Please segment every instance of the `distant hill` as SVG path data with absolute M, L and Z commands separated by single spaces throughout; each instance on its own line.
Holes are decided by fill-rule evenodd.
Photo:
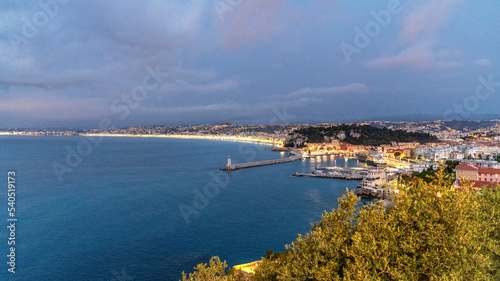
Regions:
M 449 127 L 455 130 L 464 131 L 464 130 L 473 131 L 480 129 L 483 129 L 493 127 L 497 125 L 499 123 L 495 120 L 476 121 L 460 120 L 453 120 L 449 121 L 443 121 L 444 125 Z
M 438 138 L 426 133 L 421 133 L 409 132 L 401 130 L 392 130 L 385 128 L 378 128 L 368 125 L 359 125 L 354 124 L 350 125 L 342 125 L 327 127 L 309 127 L 297 130 L 290 134 L 285 141 L 285 147 L 298 147 L 303 146 L 304 142 L 313 143 L 331 142 L 333 140 L 337 140 L 356 145 L 371 145 L 375 146 L 383 144 L 391 144 L 391 142 L 417 142 L 421 143 L 438 142 Z

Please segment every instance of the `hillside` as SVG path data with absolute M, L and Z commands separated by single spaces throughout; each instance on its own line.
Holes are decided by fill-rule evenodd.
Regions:
M 421 143 L 438 142 L 438 138 L 426 133 L 418 133 L 399 130 L 391 130 L 384 127 L 382 129 L 367 125 L 354 125 L 342 125 L 327 127 L 311 127 L 300 129 L 290 134 L 285 141 L 285 147 L 298 147 L 303 146 L 304 142 L 313 143 L 331 142 L 333 140 L 337 140 L 356 145 L 371 145 L 375 146 L 383 144 L 391 144 L 391 142 L 417 142 Z

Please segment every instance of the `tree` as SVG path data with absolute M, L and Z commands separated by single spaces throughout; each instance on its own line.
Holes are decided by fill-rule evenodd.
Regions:
M 383 208 L 379 203 L 361 208 L 357 213 L 353 211 L 354 201 L 349 193 L 342 198 L 336 211 L 324 215 L 320 223 L 313 226 L 313 230 L 305 236 L 300 236 L 291 246 L 290 256 L 281 261 L 267 261 L 277 265 L 273 273 L 271 265 L 262 269 L 276 279 L 266 279 L 266 274 L 257 269 L 256 280 L 440 280 L 496 280 L 500 273 L 499 256 L 500 190 L 484 190 L 480 192 L 467 188 L 457 193 L 453 188 L 441 169 L 432 179 L 430 183 L 420 180 L 414 185 L 402 190 L 394 200 L 394 207 L 389 209 Z
M 496 232 L 492 229 L 488 230 L 489 221 L 483 220 L 482 216 L 489 214 L 479 204 L 483 199 L 476 191 L 468 190 L 457 192 L 452 189 L 442 173 L 438 173 L 430 184 L 422 181 L 407 189 L 400 190 L 400 196 L 395 198 L 395 207 L 389 210 L 370 206 L 359 211 L 356 230 L 353 234 L 353 244 L 350 248 L 351 253 L 346 274 L 352 280 L 494 280 L 495 275 L 489 273 L 493 267 L 498 274 L 499 267 L 494 251 L 484 249 L 484 241 L 495 242 L 487 238 Z M 493 208 L 495 200 L 491 200 L 487 205 Z M 496 239 L 497 247 L 500 240 Z
M 355 218 L 356 205 L 359 199 L 352 191 L 347 191 L 338 201 L 339 205 L 338 209 L 329 213 L 325 212 L 322 217 L 321 221 L 312 225 L 312 231 L 305 235 L 299 235 L 296 241 L 287 246 L 288 252 L 274 260 L 270 259 L 264 259 L 261 265 L 256 269 L 255 280 L 333 280 L 342 278 L 347 259 L 347 253 L 344 251 L 351 245 L 351 235 L 355 228 L 354 222 Z
M 337 209 L 324 213 L 320 222 L 313 224 L 311 232 L 300 236 L 287 247 L 287 252 L 278 254 L 267 253 L 251 280 L 500 280 L 500 187 L 477 190 L 468 186 L 462 187 L 459 192 L 454 189 L 448 175 L 442 167 L 428 182 L 418 178 L 414 178 L 394 196 L 392 207 L 386 207 L 380 202 L 356 208 L 359 199 L 352 191 L 348 191 L 338 200 L 339 204 Z M 207 278 L 220 277 L 224 271 L 217 260 L 209 262 L 213 268 Z M 229 279 L 193 279 L 202 275 L 190 276 L 191 280 L 237 280 L 235 275 L 223 276 Z M 196 274 L 209 271 L 205 266 L 198 265 Z
M 182 272 L 182 281 L 199 281 L 203 280 L 218 281 L 223 281 L 230 280 L 226 274 L 225 270 L 228 266 L 226 262 L 221 262 L 219 257 L 212 257 L 209 262 L 209 265 L 205 264 L 198 264 L 195 268 L 195 272 L 189 274 L 188 278 L 184 272 Z
M 401 153 L 399 152 L 395 152 L 394 155 L 396 157 L 400 157 L 401 155 Z

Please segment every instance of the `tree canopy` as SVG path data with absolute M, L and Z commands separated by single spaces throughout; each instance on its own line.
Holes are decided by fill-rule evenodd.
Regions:
M 400 130 L 392 130 L 385 127 L 381 129 L 368 125 L 358 125 L 356 124 L 348 125 L 343 124 L 329 127 L 317 127 L 313 126 L 296 130 L 289 136 L 285 142 L 285 146 L 289 147 L 294 146 L 296 139 L 302 139 L 310 143 L 317 143 L 328 142 L 332 139 L 336 139 L 348 143 L 356 145 L 360 145 L 377 146 L 383 144 L 391 144 L 391 142 L 417 142 L 421 143 L 438 142 L 438 138 L 426 133 L 411 132 Z
M 455 191 L 442 169 L 428 182 L 418 178 L 412 184 L 398 187 L 399 192 L 393 199 L 392 207 L 384 207 L 380 202 L 356 208 L 358 198 L 353 191 L 348 191 L 338 200 L 339 204 L 337 209 L 324 213 L 320 222 L 312 224 L 312 229 L 308 234 L 298 236 L 296 240 L 287 246 L 288 251 L 276 254 L 267 253 L 253 275 L 243 277 L 235 272 L 222 276 L 220 261 L 211 263 L 215 279 L 206 275 L 207 267 L 198 265 L 195 273 L 187 280 L 500 280 L 500 188 L 484 188 L 479 190 L 465 187 Z

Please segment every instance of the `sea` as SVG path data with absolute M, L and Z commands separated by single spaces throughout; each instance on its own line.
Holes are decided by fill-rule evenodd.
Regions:
M 360 165 L 356 159 L 330 155 L 281 164 L 257 167 L 228 172 L 219 170 L 226 165 L 228 155 L 234 163 L 289 157 L 285 152 L 273 152 L 270 145 L 224 141 L 184 139 L 134 137 L 99 137 L 90 138 L 73 136 L 0 136 L 0 210 L 0 280 L 56 281 L 81 280 L 180 280 L 182 270 L 189 274 L 198 263 L 207 263 L 212 256 L 218 256 L 230 266 L 258 260 L 268 251 L 280 252 L 299 235 L 310 231 L 311 223 L 319 221 L 324 211 L 330 211 L 338 206 L 338 198 L 358 185 L 360 181 L 299 177 L 290 176 L 296 172 L 309 172 L 316 167 L 331 166 L 354 167 Z M 8 175 L 10 171 L 15 172 L 15 216 L 9 216 Z M 8 245 L 12 232 L 6 227 L 16 218 L 14 235 L 15 247 L 15 273 L 8 272 L 12 245 Z M 367 203 L 370 199 L 362 199 L 361 204 Z

